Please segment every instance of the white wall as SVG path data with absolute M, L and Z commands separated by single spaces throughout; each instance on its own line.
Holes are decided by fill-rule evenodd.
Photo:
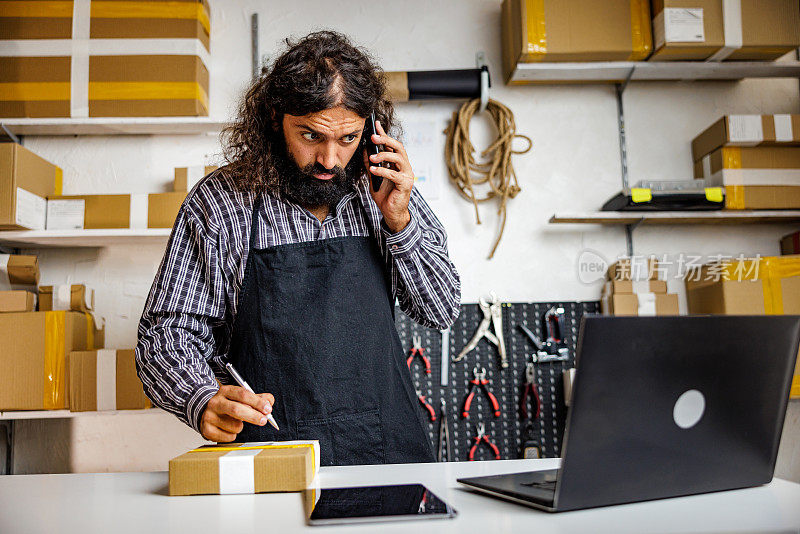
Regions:
M 475 227 L 472 207 L 447 183 L 439 200 L 430 202 L 448 231 L 451 255 L 461 274 L 464 302 L 472 302 L 491 289 L 509 301 L 597 300 L 600 286 L 579 283 L 574 265 L 582 248 L 590 247 L 610 259 L 626 251 L 623 228 L 547 225 L 547 220 L 554 211 L 594 210 L 621 187 L 615 94 L 611 86 L 507 87 L 502 83 L 500 39 L 500 0 L 475 0 L 331 3 L 325 0 L 286 1 L 212 0 L 211 117 L 221 120 L 230 117 L 250 76 L 250 14 L 259 11 L 262 53 L 272 54 L 286 35 L 302 35 L 313 29 L 331 28 L 349 34 L 357 44 L 368 47 L 386 70 L 420 70 L 474 67 L 476 51 L 484 51 L 493 76 L 492 97 L 512 108 L 519 131 L 533 138 L 533 151 L 513 159 L 523 192 L 509 203 L 509 217 L 503 240 L 494 260 L 486 260 L 496 232 L 495 207 L 481 205 L 482 226 Z M 724 113 L 797 113 L 800 109 L 797 80 L 753 80 L 736 83 L 632 83 L 625 95 L 631 179 L 691 179 L 690 140 Z M 218 161 L 219 147 L 215 136 L 118 136 L 110 137 L 28 137 L 25 145 L 64 168 L 64 193 L 153 192 L 168 190 L 173 167 Z M 109 347 L 133 347 L 138 319 L 164 245 L 90 250 L 50 250 L 41 252 L 42 283 L 86 282 L 97 288 L 97 308 L 108 320 L 106 339 Z M 751 254 L 778 254 L 778 238 L 792 227 L 767 225 L 742 227 L 703 226 L 640 228 L 634 238 L 636 253 Z M 400 119 L 435 121 L 442 131 L 458 103 L 399 104 Z M 482 149 L 490 139 L 484 118 L 474 120 L 476 145 Z M 789 431 L 796 442 L 800 432 L 796 416 Z M 444 162 L 439 163 L 439 179 L 446 180 Z M 90 438 L 100 446 L 101 433 Z M 800 450 L 794 450 L 795 466 Z

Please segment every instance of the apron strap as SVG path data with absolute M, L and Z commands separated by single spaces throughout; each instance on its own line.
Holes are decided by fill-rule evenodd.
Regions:
M 255 238 L 257 230 L 258 214 L 263 203 L 263 194 L 260 192 L 255 192 L 255 198 L 253 204 L 254 205 L 251 218 L 250 232 L 249 243 L 249 247 L 248 251 L 251 251 L 255 249 Z

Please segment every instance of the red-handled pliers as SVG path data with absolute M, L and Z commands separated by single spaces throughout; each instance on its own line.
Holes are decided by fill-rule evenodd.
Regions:
M 423 362 L 425 367 L 426 374 L 431 374 L 431 364 L 429 358 L 424 355 L 424 349 L 421 345 L 421 337 L 415 333 L 412 337 L 413 346 L 407 359 L 407 365 L 410 370 L 412 362 L 416 355 L 419 355 Z
M 535 415 L 531 418 L 534 420 L 540 417 L 541 411 L 541 402 L 535 380 L 535 364 L 531 362 L 526 364 L 526 369 L 525 373 L 526 379 L 523 388 L 521 399 L 520 411 L 523 420 L 528 418 L 528 402 L 529 396 L 533 398 L 533 402 L 535 407 Z
M 470 461 L 474 461 L 475 452 L 478 446 L 481 442 L 485 442 L 495 454 L 495 459 L 500 460 L 500 453 L 498 447 L 490 441 L 489 437 L 485 433 L 485 427 L 483 422 L 477 424 L 476 428 L 477 430 L 477 435 L 473 438 L 474 442 L 469 451 L 468 460 Z
M 468 418 L 472 401 L 475 394 L 476 387 L 482 388 L 492 405 L 495 417 L 500 417 L 500 407 L 497 399 L 489 390 L 487 386 L 489 382 L 486 378 L 486 369 L 482 368 L 479 372 L 477 366 L 473 370 L 474 375 L 473 379 L 469 381 L 471 385 L 463 407 L 462 416 L 464 418 Z
M 436 421 L 436 415 L 435 411 L 431 405 L 427 402 L 425 397 L 421 391 L 417 390 L 416 392 L 418 399 L 420 403 L 427 411 L 429 415 L 431 421 Z

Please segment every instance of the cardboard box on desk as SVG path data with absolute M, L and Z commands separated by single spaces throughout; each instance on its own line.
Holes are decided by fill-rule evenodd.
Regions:
M 773 115 L 725 115 L 693 139 L 692 144 L 692 155 L 693 161 L 700 161 L 705 156 L 724 146 L 800 146 L 800 115 L 780 114 Z
M 62 170 L 20 145 L 13 143 L 0 143 L 0 230 L 18 230 L 23 229 L 40 230 L 45 228 L 46 210 L 46 197 L 52 195 L 61 193 L 62 181 Z
M 193 116 L 208 115 L 209 49 L 210 22 L 208 3 L 204 0 L 179 0 L 167 2 L 137 1 L 125 2 L 94 1 L 83 10 L 83 2 L 44 5 L 37 1 L 14 2 L 13 11 L 0 11 L 0 25 L 4 30 L 6 57 L 0 57 L 0 72 L 7 73 L 3 81 L 7 87 L 0 99 L 0 117 L 50 117 Z
M 87 329 L 88 324 L 84 314 L 66 311 L 53 311 L 0 314 L 0 338 L 2 345 L 0 352 L 0 410 L 37 410 L 64 409 L 68 407 L 68 378 L 66 374 L 67 355 L 74 350 L 86 350 L 92 342 Z
M 166 193 L 140 194 L 88 195 L 76 195 L 49 197 L 48 204 L 59 201 L 58 209 L 59 213 L 79 214 L 83 205 L 83 222 L 78 218 L 48 218 L 48 229 L 82 228 L 89 229 L 119 229 L 171 228 L 182 203 L 186 196 L 186 192 L 170 192 Z M 68 205 L 63 203 L 72 203 L 72 208 Z
M 169 495 L 225 494 L 244 494 L 268 492 L 288 492 L 301 491 L 311 486 L 319 470 L 320 453 L 318 440 L 257 443 L 237 443 L 200 447 L 175 458 L 169 461 Z
M 800 256 L 785 256 L 781 257 L 768 257 L 722 262 L 711 263 L 690 270 L 686 277 L 686 284 L 688 311 L 692 314 L 763 315 L 800 314 Z M 800 358 L 799 356 L 791 395 L 794 398 L 800 397 Z
M 721 0 L 652 0 L 654 50 L 650 61 L 677 60 L 708 60 L 712 61 L 735 60 L 739 61 L 758 60 L 774 60 L 800 46 L 800 10 L 797 3 L 792 0 L 738 0 L 732 3 Z
M 725 187 L 725 208 L 730 209 L 791 209 L 800 208 L 800 147 L 782 146 L 765 146 L 761 147 L 722 147 L 705 156 L 694 164 L 694 178 L 704 178 L 709 187 Z
M 36 294 L 30 291 L 22 290 L 0 290 L 0 313 L 26 312 L 33 311 L 36 309 Z
M 504 0 L 502 7 L 502 35 L 504 72 L 507 82 L 518 63 L 539 62 L 611 61 L 636 61 L 646 59 L 652 50 L 652 42 L 649 6 L 647 0 Z
M 144 393 L 142 385 L 136 373 L 134 350 L 101 349 L 92 351 L 74 351 L 69 354 L 69 382 L 70 412 L 90 411 L 147 409 L 152 406 Z

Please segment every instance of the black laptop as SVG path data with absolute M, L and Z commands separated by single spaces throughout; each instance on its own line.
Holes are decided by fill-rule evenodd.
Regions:
M 459 479 L 460 483 L 487 494 L 551 512 L 557 512 L 749 487 L 770 483 L 773 475 L 800 338 L 800 316 L 726 316 L 626 317 L 588 316 L 581 323 L 571 406 L 567 421 L 561 469 Z

